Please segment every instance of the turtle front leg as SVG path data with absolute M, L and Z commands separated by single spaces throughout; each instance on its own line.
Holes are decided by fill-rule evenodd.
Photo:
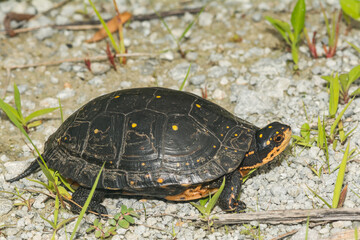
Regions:
M 104 192 L 97 190 L 95 190 L 91 201 L 89 205 L 87 210 L 90 211 L 96 212 L 100 214 L 108 214 L 106 209 L 103 205 L 99 204 L 103 201 L 105 194 Z M 71 199 L 81 206 L 83 206 L 85 203 L 90 193 L 91 189 L 85 188 L 80 186 L 73 194 Z M 75 213 L 79 213 L 82 209 L 76 205 L 72 203 L 71 204 L 71 211 Z
M 234 171 L 234 172 L 227 175 L 226 178 L 225 186 L 218 200 L 218 204 L 219 206 L 223 211 L 240 212 L 245 209 L 246 209 L 246 205 L 245 203 L 241 201 L 236 199 L 239 195 L 241 188 L 242 181 L 242 177 L 239 171 Z

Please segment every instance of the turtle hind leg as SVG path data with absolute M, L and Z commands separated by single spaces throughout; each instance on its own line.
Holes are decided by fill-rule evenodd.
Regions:
M 107 210 L 106 209 L 101 203 L 103 200 L 105 196 L 104 192 L 99 190 L 95 190 L 95 191 L 92 198 L 90 203 L 87 209 L 87 211 L 91 211 L 96 212 L 100 214 L 107 214 Z M 83 206 L 85 203 L 90 193 L 91 189 L 85 188 L 80 186 L 73 194 L 72 196 L 72 200 L 81 206 Z M 80 207 L 73 203 L 71 203 L 71 211 L 75 213 L 80 213 L 81 209 Z
M 224 211 L 235 212 L 240 212 L 246 209 L 246 205 L 243 201 L 237 200 L 237 198 L 239 195 L 241 188 L 242 181 L 242 177 L 239 171 L 238 172 L 237 170 L 232 173 L 226 176 L 226 180 L 225 186 L 219 198 L 218 203 L 219 207 Z
M 6 180 L 6 181 L 11 183 L 19 180 L 25 177 L 26 177 L 34 172 L 39 169 L 40 166 L 38 162 L 42 160 L 38 157 L 35 161 L 32 162 L 28 168 L 24 170 L 24 172 L 17 176 L 11 179 Z

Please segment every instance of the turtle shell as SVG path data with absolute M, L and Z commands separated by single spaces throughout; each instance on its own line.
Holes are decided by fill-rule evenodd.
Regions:
M 102 165 L 106 163 L 98 185 L 99 189 L 120 190 L 135 192 L 156 187 L 187 186 L 200 184 L 212 181 L 237 169 L 253 141 L 255 132 L 258 128 L 251 124 L 236 117 L 216 104 L 190 93 L 162 88 L 139 88 L 116 91 L 96 98 L 86 104 L 70 116 L 48 140 L 45 145 L 44 157 L 49 167 L 59 171 L 64 176 L 77 181 L 80 185 L 91 187 Z

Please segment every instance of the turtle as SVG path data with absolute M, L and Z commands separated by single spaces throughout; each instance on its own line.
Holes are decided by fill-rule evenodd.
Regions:
M 101 204 L 105 197 L 112 193 L 164 199 L 171 201 L 189 201 L 205 197 L 216 192 L 225 178 L 225 186 L 218 200 L 218 204 L 223 211 L 240 212 L 246 208 L 246 204 L 237 199 L 242 183 L 243 176 L 249 171 L 271 161 L 285 149 L 291 138 L 291 127 L 274 121 L 261 129 L 247 121 L 237 117 L 215 103 L 188 92 L 156 87 L 146 87 L 120 90 L 100 96 L 87 103 L 68 117 L 56 131 L 46 140 L 42 156 L 48 167 L 58 171 L 61 175 L 78 183 L 80 187 L 72 194 L 72 200 L 83 207 L 100 169 L 104 165 L 99 181 L 88 209 L 101 214 L 107 214 L 106 208 Z M 13 182 L 25 177 L 39 169 L 39 156 L 19 175 L 7 181 Z M 80 208 L 73 204 L 71 210 L 78 213 Z

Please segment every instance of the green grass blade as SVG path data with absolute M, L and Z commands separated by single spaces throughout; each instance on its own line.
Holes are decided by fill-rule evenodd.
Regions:
M 97 10 L 95 6 L 91 0 L 88 0 L 93 9 L 101 23 L 110 40 L 112 44 L 112 45 L 116 51 L 116 52 L 120 53 L 120 50 L 113 37 L 112 34 L 107 26 L 107 25 L 103 19 L 100 14 Z
M 52 222 L 41 215 L 39 215 L 40 217 L 48 223 L 55 229 L 56 229 L 56 225 Z
M 16 109 L 9 104 L 5 102 L 2 103 L 6 106 L 6 111 L 8 111 L 12 112 L 12 113 L 16 118 L 19 122 L 21 125 L 23 120 L 21 117 L 20 117 Z M 4 111 L 5 113 L 5 109 L 1 107 Z M 10 116 L 7 113 L 8 117 Z M 13 121 L 12 122 L 15 124 Z
M 332 125 L 330 131 L 330 136 L 333 140 L 333 138 L 335 134 L 335 130 L 341 118 L 351 103 L 352 103 L 353 99 L 344 107 L 344 108 L 340 113 Z
M 324 146 L 324 142 L 326 139 L 325 140 L 325 136 L 324 132 L 325 134 L 324 128 L 321 121 L 319 115 L 318 118 L 318 139 L 317 143 L 318 147 L 322 149 Z
M 291 45 L 287 34 L 291 33 L 291 29 L 289 24 L 286 22 L 276 19 L 272 18 L 268 16 L 265 16 L 265 19 L 272 24 L 272 25 L 282 36 L 286 42 L 287 44 Z
M 350 96 L 354 97 L 360 95 L 360 86 L 359 88 L 355 90 L 355 91 L 350 94 Z
M 193 25 L 198 19 L 201 13 L 204 11 L 205 7 L 204 5 L 202 8 L 196 16 L 194 20 L 189 24 L 182 34 L 178 39 L 177 41 L 179 42 L 183 41 L 182 40 L 190 29 L 191 29 Z
M 336 181 L 333 195 L 333 199 L 332 208 L 337 208 L 338 206 L 339 199 L 341 192 L 344 178 L 346 167 L 347 162 L 349 155 L 349 147 L 350 143 L 348 143 L 339 169 L 338 175 Z
M 332 81 L 333 77 L 334 76 L 322 76 L 320 77 L 330 83 Z
M 343 11 L 352 18 L 357 21 L 359 21 L 360 19 L 360 1 L 358 0 L 340 0 L 340 4 Z
M 295 70 L 297 70 L 298 60 L 298 48 L 295 42 L 293 42 L 291 46 L 292 56 L 293 60 L 295 64 Z
M 154 10 L 156 15 L 157 15 L 164 26 L 169 34 L 171 35 L 173 39 L 177 44 L 179 46 L 178 38 L 177 40 L 176 38 L 173 34 L 171 30 L 163 18 L 158 12 L 159 11 Z
M 357 51 L 360 53 L 360 48 L 355 45 L 354 44 L 347 41 L 346 42 Z
M 208 205 L 206 207 L 206 213 L 209 214 L 210 214 L 212 210 L 217 202 L 217 201 L 225 186 L 225 183 L 226 181 L 224 176 L 222 184 L 218 190 L 214 195 L 209 201 Z
M 17 110 L 18 116 L 19 114 L 20 119 L 23 119 L 21 104 L 21 102 L 20 93 L 16 84 L 14 82 L 14 95 L 15 105 Z
M 47 179 L 55 184 L 55 180 L 53 176 L 52 171 L 51 171 L 47 168 L 46 168 L 44 164 L 40 162 L 38 162 L 40 167 Z
M 303 30 L 305 22 L 305 18 L 306 8 L 305 0 L 298 0 L 298 1 L 292 13 L 291 18 L 291 23 L 293 28 L 294 34 L 294 41 L 293 43 L 297 44 L 299 37 L 300 34 Z
M 191 204 L 198 209 L 200 213 L 205 214 L 206 210 L 207 209 L 203 206 L 192 202 L 189 203 Z
M 334 117 L 337 111 L 339 99 L 340 90 L 340 86 L 339 81 L 338 74 L 336 74 L 335 79 L 334 77 L 330 83 L 330 92 L 329 107 L 329 111 L 330 117 Z
M 331 208 L 331 206 L 328 202 L 327 204 L 327 201 L 320 196 L 308 186 L 306 185 L 309 190 L 318 198 L 326 205 L 330 208 Z
M 360 65 L 357 66 L 350 70 L 349 74 L 348 85 L 346 86 L 350 87 L 350 85 L 360 77 Z
M 36 111 L 30 114 L 25 118 L 25 122 L 27 123 L 28 122 L 34 118 L 35 118 L 42 115 L 52 112 L 58 109 L 60 107 L 56 107 L 54 108 L 47 108 L 39 110 Z
M 102 172 L 105 165 L 105 161 L 100 170 L 92 187 L 88 197 L 80 213 L 74 228 L 70 238 L 70 240 L 74 239 L 75 235 L 83 217 L 86 212 L 87 209 L 90 203 L 97 186 Z
M 179 89 L 181 91 L 182 91 L 185 85 L 191 69 L 191 65 L 193 64 L 190 63 L 187 73 Z

